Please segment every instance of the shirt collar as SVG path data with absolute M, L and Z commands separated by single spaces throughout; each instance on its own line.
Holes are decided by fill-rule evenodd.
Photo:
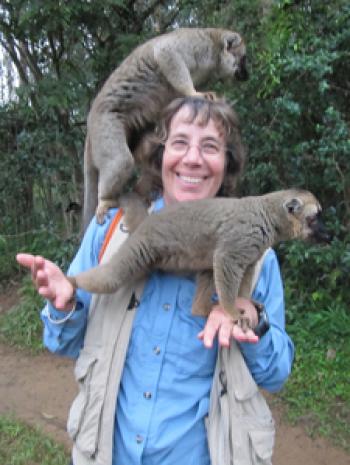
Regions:
M 153 207 L 153 211 L 158 211 L 164 208 L 164 198 L 162 197 L 158 197 L 154 202 Z

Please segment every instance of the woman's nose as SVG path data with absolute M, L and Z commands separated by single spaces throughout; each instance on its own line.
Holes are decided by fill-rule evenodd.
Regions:
M 184 157 L 184 161 L 188 163 L 190 163 L 201 164 L 203 160 L 202 159 L 201 150 L 199 146 L 194 144 L 189 146 L 187 151 Z

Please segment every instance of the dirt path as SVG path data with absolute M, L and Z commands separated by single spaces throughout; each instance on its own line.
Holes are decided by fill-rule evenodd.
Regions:
M 65 429 L 67 416 L 70 404 L 74 397 L 77 389 L 73 376 L 73 362 L 67 359 L 60 358 L 48 353 L 44 353 L 36 356 L 31 356 L 24 352 L 0 344 L 0 414 L 11 414 L 31 424 L 38 425 L 47 433 L 70 448 L 71 444 Z M 277 434 L 274 461 L 274 465 L 350 465 L 350 455 L 341 449 L 333 447 L 325 439 L 318 439 L 314 440 L 308 437 L 302 427 L 291 427 L 282 421 L 283 414 L 279 408 L 272 407 L 277 429 Z M 6 300 L 0 297 L 0 311 L 14 303 L 13 295 Z

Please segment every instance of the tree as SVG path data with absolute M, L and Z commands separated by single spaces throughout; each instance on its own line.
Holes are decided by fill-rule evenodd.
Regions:
M 166 20 L 175 19 L 179 8 L 169 9 L 168 1 L 158 0 L 146 2 L 108 0 L 102 4 L 88 1 L 75 2 L 50 0 L 46 1 L 2 0 L 0 4 L 0 43 L 15 67 L 20 81 L 16 99 L 3 108 L 4 120 L 13 140 L 1 148 L 1 161 L 4 171 L 21 180 L 21 196 L 15 195 L 5 177 L 0 179 L 4 192 L 3 204 L 5 208 L 9 198 L 16 198 L 16 209 L 3 208 L 11 216 L 11 211 L 16 212 L 12 219 L 13 223 L 22 223 L 28 226 L 28 213 L 33 216 L 32 222 L 36 223 L 39 217 L 45 222 L 53 219 L 65 218 L 65 209 L 71 200 L 80 201 L 82 182 L 82 157 L 86 115 L 91 101 L 104 80 L 131 49 L 152 33 L 154 23 L 160 29 L 165 26 L 165 11 L 169 10 Z M 23 170 L 26 174 L 25 179 L 19 175 Z

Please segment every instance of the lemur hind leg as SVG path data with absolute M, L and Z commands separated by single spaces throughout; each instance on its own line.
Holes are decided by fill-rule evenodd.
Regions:
M 215 290 L 213 274 L 213 270 L 205 270 L 197 273 L 197 284 L 196 293 L 193 301 L 192 308 L 192 315 L 199 316 L 207 317 L 209 314 L 213 306 L 212 297 Z

